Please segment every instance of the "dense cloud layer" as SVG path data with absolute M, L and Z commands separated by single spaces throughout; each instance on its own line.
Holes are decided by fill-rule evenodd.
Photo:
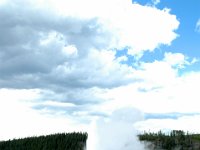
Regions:
M 105 115 L 104 112 L 99 112 L 95 110 L 97 105 L 112 100 L 107 98 L 103 95 L 110 89 L 118 87 L 143 80 L 143 77 L 138 76 L 136 68 L 132 67 L 132 63 L 121 63 L 129 59 L 127 54 L 132 55 L 139 59 L 145 50 L 153 51 L 159 44 L 169 44 L 176 36 L 175 30 L 179 23 L 174 15 L 171 15 L 168 10 L 159 10 L 154 7 L 146 6 L 142 6 L 138 4 L 133 4 L 129 1 L 95 1 L 87 0 L 87 2 L 75 1 L 65 1 L 59 0 L 58 2 L 52 1 L 27 1 L 23 0 L 13 1 L 7 0 L 0 4 L 0 20 L 4 20 L 0 23 L 0 88 L 29 89 L 40 89 L 40 95 L 32 108 L 50 113 L 63 112 L 68 115 L 80 116 L 83 115 L 88 116 Z M 49 101 L 73 105 L 69 107 L 64 107 L 48 105 Z M 128 48 L 128 52 L 121 57 L 117 57 L 118 49 Z M 87 4 L 91 6 L 89 11 Z M 158 24 L 160 31 L 157 31 Z
M 5 11 L 1 11 L 1 20 L 9 20 L 1 23 L 1 30 L 3 31 L 0 38 L 1 40 L 0 47 L 1 45 L 1 76 L 2 80 L 1 86 L 4 87 L 27 88 L 27 87 L 34 88 L 48 86 L 48 84 L 52 84 L 63 85 L 59 82 L 69 82 L 64 86 L 86 86 L 91 87 L 90 83 L 80 83 L 91 76 L 97 77 L 97 81 L 93 81 L 98 87 L 98 74 L 94 74 L 94 70 L 98 70 L 106 64 L 101 64 L 105 60 L 94 61 L 98 56 L 99 51 L 95 47 L 99 45 L 104 49 L 103 42 L 100 44 L 95 40 L 95 36 L 102 37 L 97 34 L 105 34 L 103 33 L 98 33 L 95 28 L 96 20 L 87 20 L 81 21 L 80 19 L 64 18 L 43 12 L 40 10 L 24 10 L 16 4 L 20 8 L 4 7 Z M 95 64 L 88 64 L 91 60 Z M 10 83 L 9 79 L 15 80 Z M 90 26 L 93 26 L 91 31 Z M 93 54 L 89 53 L 91 50 Z
M 15 2 L 9 1 L 0 6 L 1 12 L 0 19 L 5 20 L 0 23 L 1 36 L 0 34 L 0 44 L 1 52 L 0 67 L 1 87 L 22 88 L 52 88 L 52 89 L 80 87 L 87 88 L 95 87 L 107 88 L 114 87 L 129 83 L 134 80 L 133 74 L 134 69 L 124 64 L 122 65 L 115 56 L 116 52 L 114 49 L 122 47 L 130 47 L 129 54 L 136 54 L 146 50 L 153 50 L 158 44 L 169 44 L 175 37 L 174 29 L 176 29 L 178 24 L 174 16 L 172 16 L 165 10 L 161 11 L 154 8 L 128 3 L 120 8 L 113 3 L 114 11 L 120 10 L 127 6 L 129 12 L 121 13 L 128 16 L 121 16 L 116 20 L 112 20 L 112 16 L 105 18 L 101 11 L 88 16 L 87 18 L 80 18 L 82 10 L 77 10 L 76 6 L 78 7 L 77 3 L 70 3 L 68 0 L 64 5 L 68 8 L 70 4 L 74 9 L 71 9 L 63 15 L 55 12 L 52 8 L 51 3 L 46 8 L 44 4 L 39 7 L 32 1 L 26 1 L 20 0 Z M 150 26 L 146 26 L 146 19 L 154 15 L 158 16 L 157 21 L 167 23 L 163 28 L 167 28 L 168 36 L 165 33 L 158 35 L 159 39 L 155 39 L 150 43 L 148 36 L 155 35 L 154 30 L 156 22 Z M 144 25 L 141 33 L 137 31 L 141 25 Z M 168 20 L 172 19 L 173 26 L 169 26 Z M 141 11 L 147 14 L 139 17 Z M 164 35 L 167 39 L 163 39 L 159 37 Z M 119 20 L 125 17 L 130 20 Z M 148 46 L 142 49 L 141 45 Z M 149 43 L 140 44 L 143 41 Z M 145 36 L 149 40 L 144 40 Z M 109 24 L 105 22 L 110 20 Z M 96 7 L 95 3 L 91 3 Z M 126 38 L 130 36 L 130 40 Z M 143 20 L 143 23 L 138 21 Z M 128 33 L 131 35 L 126 35 Z M 120 45 L 116 43 L 121 43 Z
M 153 111 L 152 103 L 145 100 L 152 96 L 154 98 L 153 102 L 157 102 L 160 97 L 165 96 L 171 96 L 166 91 L 166 86 L 168 86 L 178 78 L 178 70 L 195 62 L 195 60 L 190 60 L 181 53 L 165 53 L 162 60 L 156 60 L 152 62 L 141 62 L 140 58 L 144 55 L 146 51 L 153 51 L 161 45 L 170 45 L 173 40 L 179 36 L 175 32 L 179 25 L 179 21 L 176 18 L 176 16 L 171 14 L 169 9 L 160 10 L 154 6 L 160 2 L 157 0 L 153 1 L 153 5 L 144 6 L 134 3 L 129 0 L 88 0 L 84 1 L 78 0 L 59 0 L 55 1 L 51 0 L 6 0 L 0 2 L 0 46 L 0 98 L 5 97 L 9 99 L 9 95 L 16 92 L 25 97 L 25 101 L 32 99 L 27 107 L 33 108 L 36 112 L 29 108 L 27 114 L 31 117 L 40 118 L 32 121 L 29 119 L 28 125 L 34 122 L 39 122 L 44 119 L 39 115 L 34 113 L 49 114 L 52 116 L 60 116 L 73 122 L 87 123 L 95 118 L 100 117 L 106 118 L 113 111 L 124 106 L 135 106 L 141 109 L 149 111 Z M 25 104 L 20 101 L 16 108 L 1 109 L 0 115 L 9 112 L 11 119 L 17 111 Z M 29 118 L 26 114 L 27 109 L 24 107 L 20 113 L 16 113 L 21 121 L 25 120 Z M 52 130 L 55 130 L 53 120 L 47 119 L 46 124 L 51 124 Z M 8 101 L 9 103 L 2 102 L 1 108 L 8 107 L 13 100 Z M 33 98 L 28 96 L 30 91 L 38 95 Z M 182 86 L 181 78 L 180 84 L 175 90 Z M 15 120 L 6 123 L 13 124 Z M 5 123 L 1 129 L 7 127 Z M 148 104 L 148 109 L 143 104 Z M 69 122 L 63 121 L 65 125 Z M 184 77 L 184 81 L 189 82 Z M 159 95 L 157 91 L 162 92 Z M 2 93 L 8 93 L 6 96 Z

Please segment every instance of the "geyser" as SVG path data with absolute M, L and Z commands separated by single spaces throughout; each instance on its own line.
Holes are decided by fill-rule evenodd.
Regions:
M 87 149 L 90 150 L 143 150 L 145 149 L 143 145 L 138 141 L 137 136 L 137 131 L 134 127 L 133 124 L 139 121 L 143 120 L 143 114 L 138 110 L 134 108 L 122 108 L 117 110 L 116 110 L 107 118 L 99 118 L 93 125 L 89 133 L 89 136 L 87 145 Z

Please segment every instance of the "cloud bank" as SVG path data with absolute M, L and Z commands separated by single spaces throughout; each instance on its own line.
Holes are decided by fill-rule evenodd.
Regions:
M 5 121 L 3 125 L 0 125 L 0 135 L 6 135 L 3 129 L 11 129 L 13 124 L 18 121 L 12 118 L 17 118 L 22 121 L 27 120 L 27 133 L 31 133 L 31 123 L 38 122 L 45 120 L 50 126 L 48 131 L 56 131 L 54 126 L 61 130 L 65 127 L 55 123 L 56 121 L 66 126 L 71 130 L 70 125 L 75 126 L 74 123 L 86 124 L 99 117 L 103 117 L 102 127 L 107 123 L 103 120 L 118 108 L 132 106 L 140 109 L 145 112 L 166 112 L 179 111 L 183 112 L 188 111 L 200 111 L 197 104 L 199 97 L 198 91 L 199 79 L 199 72 L 192 72 L 180 75 L 180 70 L 196 62 L 198 60 L 189 58 L 183 54 L 167 52 L 163 55 L 161 60 L 155 60 L 151 62 L 144 62 L 139 59 L 148 51 L 153 52 L 157 48 L 163 45 L 170 45 L 179 35 L 175 32 L 179 26 L 179 22 L 175 15 L 171 14 L 170 10 L 166 8 L 162 10 L 150 5 L 143 6 L 128 0 L 111 0 L 107 1 L 89 0 L 84 1 L 78 0 L 60 0 L 56 1 L 52 0 L 19 0 L 13 1 L 9 0 L 5 0 L 0 2 L 0 24 L 0 99 L 2 108 L 0 112 Z M 8 97 L 17 91 L 23 96 L 13 102 L 5 99 L 14 99 Z M 35 130 L 34 135 L 38 129 L 48 132 L 43 125 L 40 129 L 41 122 Z M 127 49 L 120 58 L 117 54 L 125 49 Z M 60 120 L 54 120 L 51 116 L 61 116 Z M 12 121 L 7 121 L 4 114 L 8 114 Z M 21 106 L 27 107 L 18 112 Z M 30 118 L 39 118 L 32 122 Z M 112 116 L 109 125 L 113 124 Z M 20 122 L 17 128 L 21 131 Z M 154 1 L 155 6 L 160 1 Z M 187 97 L 188 101 L 181 101 Z M 24 99 L 22 104 L 20 99 Z M 32 94 L 37 96 L 31 97 Z M 132 59 L 136 59 L 137 63 Z M 29 117 L 25 115 L 29 113 Z
M 64 1 L 60 0 L 59 2 L 51 1 L 46 5 L 48 1 L 26 1 L 20 0 L 18 1 L 7 1 L 1 5 L 1 20 L 6 20 L 0 23 L 1 30 L 0 43 L 1 52 L 0 73 L 1 79 L 0 84 L 2 88 L 45 88 L 55 90 L 55 89 L 71 87 L 82 87 L 86 88 L 95 87 L 114 87 L 128 83 L 134 79 L 131 75 L 135 70 L 124 64 L 120 64 L 115 56 L 117 50 L 128 46 L 128 54 L 135 55 L 141 55 L 144 51 L 148 50 L 152 51 L 161 44 L 165 44 L 169 45 L 177 36 L 174 30 L 178 28 L 179 23 L 174 15 L 171 15 L 168 10 L 159 10 L 155 8 L 147 6 L 142 6 L 138 4 L 133 4 L 129 1 L 101 1 L 94 2 L 90 0 L 86 2 L 72 1 Z M 90 3 L 91 10 L 87 8 Z M 55 13 L 58 9 L 60 12 Z

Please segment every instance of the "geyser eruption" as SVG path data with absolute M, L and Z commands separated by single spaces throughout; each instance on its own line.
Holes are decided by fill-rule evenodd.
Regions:
M 135 122 L 140 121 L 143 119 L 143 115 L 139 110 L 132 108 L 123 108 L 117 110 L 113 112 L 109 118 L 99 118 L 93 126 L 93 128 L 89 133 L 89 137 L 87 145 L 87 149 L 90 150 L 143 150 L 145 149 L 143 145 L 138 141 L 137 136 L 137 132 L 133 125 Z

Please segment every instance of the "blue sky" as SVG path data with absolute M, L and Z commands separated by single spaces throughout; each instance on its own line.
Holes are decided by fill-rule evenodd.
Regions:
M 199 18 L 200 13 L 198 12 L 200 3 L 199 1 L 192 0 L 190 1 L 170 1 L 164 0 L 156 7 L 161 8 L 167 7 L 171 9 L 171 13 L 176 15 L 178 19 L 181 22 L 178 31 L 177 29 L 177 33 L 181 36 L 175 40 L 170 48 L 166 49 L 169 50 L 171 50 L 170 49 L 175 52 L 182 52 L 190 57 L 198 57 L 200 56 L 199 51 L 199 47 L 200 45 L 198 41 L 200 40 L 200 38 L 199 34 L 196 30 L 196 24 Z
M 174 0 L 176 1 L 161 0 L 155 7 L 156 7 L 160 9 L 166 8 L 170 9 L 170 13 L 175 14 L 177 18 L 180 22 L 179 28 L 175 32 L 180 36 L 174 40 L 170 46 L 162 45 L 152 53 L 148 53 L 148 52 L 143 56 L 142 60 L 147 61 L 154 61 L 154 59 L 161 59 L 163 54 L 167 51 L 170 52 L 175 52 L 182 53 L 188 56 L 189 57 L 194 57 L 199 58 L 200 56 L 199 49 L 200 45 L 199 40 L 200 42 L 200 38 L 199 33 L 196 28 L 197 21 L 199 20 L 200 12 L 198 11 L 199 9 L 200 2 L 195 0 L 187 1 L 182 1 Z M 137 0 L 133 2 L 136 2 L 143 5 L 147 5 L 152 4 L 152 1 L 141 0 Z M 199 63 L 198 63 L 193 66 L 188 67 L 186 70 L 199 70 Z
M 199 58 L 200 56 L 199 49 L 200 45 L 199 42 L 200 38 L 199 33 L 197 30 L 196 25 L 200 14 L 198 10 L 199 10 L 199 1 L 191 0 L 193 1 L 169 1 L 163 0 L 154 7 L 161 9 L 167 8 L 170 9 L 170 13 L 174 14 L 180 22 L 179 28 L 175 31 L 179 36 L 170 44 L 172 45 L 160 45 L 160 47 L 156 48 L 154 52 L 149 52 L 147 51 L 143 56 L 141 60 L 145 61 L 149 61 L 151 62 L 155 60 L 155 59 L 158 60 L 162 59 L 164 53 L 167 52 L 183 53 L 189 57 L 194 57 Z M 143 5 L 152 5 L 152 1 L 147 1 L 138 0 L 134 1 L 132 1 Z M 193 69 L 197 70 L 200 69 L 199 67 L 199 63 L 195 64 L 194 65 L 187 68 L 188 69 L 192 70 Z
M 200 132 L 199 126 L 192 127 L 193 124 L 198 125 L 200 121 L 199 97 L 200 73 L 200 17 L 198 0 L 156 0 L 152 1 L 110 0 L 72 0 L 20 0 L 16 1 L 8 0 L 1 0 L 0 5 L 0 29 L 0 116 L 3 123 L 0 124 L 0 139 L 46 134 L 58 132 L 83 131 L 92 132 L 93 127 L 101 130 L 101 125 L 110 124 L 121 122 L 117 126 L 134 124 L 134 131 L 169 129 L 181 129 L 196 132 Z

